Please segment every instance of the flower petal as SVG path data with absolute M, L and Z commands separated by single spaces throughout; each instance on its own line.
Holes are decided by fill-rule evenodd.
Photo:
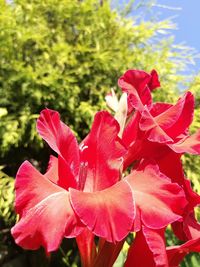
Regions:
M 179 222 L 180 221 L 175 222 L 172 224 L 172 228 L 175 234 L 180 240 L 185 241 L 192 239 L 200 238 L 200 224 L 196 219 L 193 211 L 184 216 L 183 221 Z
M 76 187 L 76 182 L 75 177 L 78 176 L 79 168 L 79 150 L 77 141 L 74 135 L 68 126 L 63 123 L 60 119 L 59 113 L 53 110 L 46 109 L 41 112 L 40 116 L 37 121 L 37 129 L 40 135 L 59 156 L 58 169 L 59 167 L 59 179 L 58 184 L 64 188 L 68 190 L 68 187 Z
M 172 106 L 169 106 L 165 104 L 161 105 L 162 104 L 158 103 L 159 107 L 161 107 L 160 112 L 161 113 L 157 115 L 158 109 L 155 104 L 151 111 L 146 107 L 144 108 L 140 122 L 140 129 L 149 133 L 147 137 L 149 141 L 163 143 L 174 143 L 174 139 L 187 131 L 189 126 L 191 123 L 193 118 L 194 104 L 194 99 L 193 95 L 188 91 L 184 96 L 180 98 L 176 104 Z
M 131 103 L 136 110 L 142 110 L 144 105 L 150 106 L 152 102 L 151 94 L 148 85 L 151 80 L 151 75 L 143 71 L 139 70 L 129 70 L 124 73 L 124 75 L 118 80 L 118 84 L 122 89 L 122 91 L 128 93 L 128 95 L 132 97 L 128 99 L 130 103 L 131 101 Z
M 105 98 L 107 106 L 115 112 L 117 111 L 119 106 L 119 102 L 114 90 L 114 89 L 111 88 L 111 93 L 108 93 Z
M 61 241 L 64 236 L 73 237 L 79 234 L 82 229 L 80 221 L 77 218 L 73 210 L 69 201 L 69 193 L 65 190 L 53 183 L 35 169 L 29 162 L 25 161 L 21 166 L 17 174 L 15 187 L 16 189 L 16 194 L 15 207 L 17 212 L 20 216 L 20 220 L 12 229 L 12 234 L 16 243 L 26 249 L 37 249 L 41 246 L 43 246 L 47 252 L 55 250 L 59 247 Z
M 124 266 L 127 267 L 137 266 L 138 267 L 142 267 L 146 266 L 151 267 L 168 267 L 168 262 L 165 245 L 164 233 L 164 229 L 157 230 L 153 230 L 143 226 L 141 231 L 136 234 L 136 237 L 131 246 L 128 253 L 127 259 Z
M 165 112 L 171 107 L 173 106 L 172 104 L 161 102 L 157 102 L 152 105 L 152 110 L 151 108 L 150 112 L 153 117 L 156 117 Z
M 188 203 L 186 207 L 184 212 L 183 219 L 180 221 L 174 222 L 172 225 L 173 230 L 176 236 L 181 240 L 182 240 L 186 241 L 190 239 L 194 239 L 198 237 L 200 237 L 200 225 L 196 219 L 194 213 L 194 208 L 200 204 L 200 197 L 197 193 L 193 191 L 190 181 L 184 178 L 183 183 L 182 181 L 182 186 L 184 190 Z
M 82 184 L 84 184 L 84 191 L 97 191 L 102 190 L 114 184 L 119 180 L 120 176 L 120 169 L 122 168 L 123 158 L 122 158 L 126 152 L 126 148 L 122 145 L 121 140 L 118 136 L 119 132 L 119 123 L 107 112 L 103 111 L 97 113 L 94 119 L 91 131 L 88 135 L 83 141 L 80 147 L 81 153 L 81 165 L 84 169 L 85 177 L 79 179 L 84 180 Z
M 58 174 L 58 158 L 57 158 L 52 155 L 51 154 L 50 159 L 48 165 L 48 167 L 46 173 L 43 175 L 51 181 L 57 184 L 59 179 Z
M 118 135 L 121 138 L 123 134 L 124 129 L 127 117 L 128 108 L 127 105 L 127 94 L 125 93 L 123 93 L 119 101 L 119 106 L 115 115 L 115 118 L 118 122 L 120 126 L 120 131 Z
M 198 238 L 196 239 L 190 240 L 187 242 L 179 246 L 177 246 L 167 247 L 167 252 L 169 264 L 169 267 L 179 267 L 179 265 L 185 256 L 190 252 L 200 252 L 200 238 Z
M 104 190 L 92 193 L 84 192 L 75 190 L 70 188 L 71 201 L 73 208 L 83 223 L 96 235 L 105 239 L 110 242 L 120 241 L 128 234 L 131 229 L 133 223 L 134 215 L 134 205 L 132 193 L 130 188 L 128 184 L 122 180 L 116 184 L 109 188 Z
M 126 126 L 123 133 L 122 139 L 124 144 L 128 147 L 134 143 L 138 139 L 139 123 L 141 117 L 140 113 L 136 111 L 130 119 L 130 120 Z
M 148 108 L 145 107 L 143 110 L 139 125 L 141 130 L 145 132 L 146 132 L 147 138 L 148 140 L 152 142 L 165 143 L 173 142 L 173 139 L 168 135 L 166 133 L 160 126 L 157 122 L 156 120 L 151 114 L 148 109 Z
M 176 121 L 170 128 L 166 130 L 167 134 L 173 138 L 174 138 L 180 135 L 180 134 L 184 134 L 188 129 L 191 123 L 192 123 L 194 110 L 194 97 L 192 93 L 191 92 L 187 92 L 182 96 L 174 106 L 174 108 L 171 107 L 170 109 L 173 110 L 174 115 L 175 117 L 175 111 L 179 115 L 177 120 Z
M 177 183 L 181 186 L 183 185 L 184 181 L 184 172 L 181 160 L 181 154 L 178 154 L 173 151 L 169 148 L 168 147 L 164 147 L 163 149 L 163 153 L 161 154 L 157 153 L 155 160 L 158 165 L 161 172 L 172 180 L 173 183 Z M 169 164 L 170 165 L 173 164 L 173 168 L 169 168 Z M 162 149 L 163 148 L 160 148 L 160 152 Z
M 157 71 L 156 73 L 156 70 L 153 69 L 150 74 L 151 75 L 151 79 L 148 84 L 149 89 L 152 91 L 157 88 L 160 87 L 160 83 L 158 75 Z
M 190 136 L 189 136 L 183 140 L 174 144 L 170 144 L 169 147 L 174 151 L 177 153 L 188 153 L 196 155 L 197 153 L 199 156 L 200 152 L 200 131 L 199 129 L 196 133 Z
M 166 130 L 167 134 L 174 138 L 185 132 L 188 128 L 191 123 L 193 118 L 194 104 L 194 98 L 192 94 L 193 93 L 187 92 L 183 97 L 179 98 L 179 99 L 175 105 L 173 105 L 166 110 L 155 117 L 156 122 L 161 128 Z
M 133 194 L 135 200 L 136 206 L 141 212 L 141 220 L 145 226 L 154 229 L 160 229 L 177 220 L 180 219 L 187 202 L 186 202 L 184 193 L 182 189 L 179 185 L 175 183 L 171 183 L 170 179 L 163 175 L 159 170 L 158 166 L 155 164 L 147 161 L 143 161 L 138 168 L 125 178 L 132 188 Z

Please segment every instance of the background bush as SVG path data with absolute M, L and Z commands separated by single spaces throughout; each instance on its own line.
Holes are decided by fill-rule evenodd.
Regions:
M 74 0 L 20 0 L 8 1 L 0 0 L 0 165 L 4 167 L 0 174 L 0 187 L 1 191 L 0 200 L 0 234 L 3 240 L 0 244 L 0 262 L 20 255 L 21 262 L 31 259 L 29 265 L 34 266 L 44 266 L 49 264 L 71 266 L 78 263 L 76 256 L 76 249 L 73 243 L 64 243 L 65 251 L 69 250 L 67 256 L 61 258 L 62 250 L 58 254 L 54 254 L 51 263 L 42 263 L 34 262 L 32 254 L 23 252 L 12 245 L 10 251 L 8 248 L 12 242 L 6 230 L 16 221 L 13 212 L 13 179 L 8 176 L 14 177 L 19 166 L 23 160 L 28 159 L 38 168 L 44 172 L 50 151 L 37 135 L 35 128 L 35 123 L 39 113 L 45 107 L 58 110 L 61 114 L 62 119 L 73 129 L 79 139 L 83 138 L 86 134 L 96 111 L 105 108 L 104 96 L 112 87 L 116 87 L 118 78 L 126 69 L 131 68 L 143 69 L 149 71 L 154 68 L 159 72 L 162 85 L 162 89 L 155 91 L 155 100 L 174 102 L 179 94 L 178 85 L 183 91 L 183 85 L 187 83 L 188 77 L 182 74 L 189 64 L 194 62 L 194 50 L 175 44 L 170 32 L 174 27 L 171 20 L 161 21 L 153 20 L 143 21 L 141 16 L 138 16 L 140 10 L 135 10 L 136 16 L 130 16 L 130 11 L 135 9 L 133 2 L 117 9 L 111 8 L 111 1 L 87 0 L 82 1 Z M 200 171 L 200 162 L 198 157 L 192 158 L 188 156 L 185 159 L 187 175 L 192 179 L 195 189 L 200 191 L 198 180 Z M 197 114 L 199 111 L 200 94 L 199 94 L 200 80 L 197 76 L 191 84 L 191 88 L 197 96 Z M 193 128 L 200 128 L 200 119 L 196 118 Z

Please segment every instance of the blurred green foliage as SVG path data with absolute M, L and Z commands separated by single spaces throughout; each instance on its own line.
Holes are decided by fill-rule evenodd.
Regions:
M 14 193 L 13 195 L 14 187 L 14 179 L 6 175 L 1 169 L 1 166 L 0 169 L 0 218 L 4 218 L 4 221 L 6 225 L 8 225 L 13 222 L 14 222 L 15 218 L 14 214 L 13 213 L 13 209 Z
M 89 0 L 81 1 L 59 0 L 14 0 L 11 5 L 5 1 L 0 1 L 0 117 L 0 146 L 1 164 L 5 164 L 10 167 L 14 175 L 17 168 L 24 158 L 33 158 L 40 161 L 44 155 L 40 153 L 43 144 L 36 133 L 35 126 L 35 119 L 41 110 L 46 107 L 58 110 L 67 124 L 82 138 L 87 132 L 92 119 L 95 112 L 101 108 L 105 108 L 104 97 L 111 87 L 116 86 L 118 77 L 128 68 L 138 68 L 148 70 L 156 68 L 160 74 L 164 90 L 155 93 L 161 98 L 172 100 L 177 89 L 177 83 L 183 81 L 184 77 L 177 73 L 193 60 L 193 52 L 180 46 L 173 45 L 173 39 L 167 37 L 166 33 L 175 26 L 169 21 L 142 21 L 138 22 L 134 17 L 128 19 L 116 11 L 111 9 L 109 1 Z M 7 160 L 15 157 L 13 162 Z
M 118 78 L 126 69 L 131 68 L 143 69 L 149 71 L 154 68 L 159 72 L 163 88 L 155 91 L 154 98 L 160 101 L 174 102 L 179 94 L 178 85 L 182 88 L 187 81 L 187 77 L 181 74 L 189 64 L 193 64 L 195 55 L 192 49 L 179 45 L 175 45 L 171 32 L 175 26 L 170 20 L 160 21 L 155 20 L 143 21 L 138 14 L 134 17 L 134 7 L 133 1 L 119 9 L 111 8 L 111 1 L 87 0 L 29 0 L 18 0 L 10 1 L 0 0 L 0 164 L 5 166 L 5 172 L 14 177 L 19 166 L 24 159 L 30 159 L 39 169 L 44 170 L 48 159 L 49 151 L 36 133 L 35 123 L 39 113 L 45 107 L 58 110 L 61 114 L 62 119 L 73 129 L 79 139 L 83 138 L 87 133 L 95 112 L 106 108 L 104 98 L 111 87 L 116 87 Z M 13 179 L 0 170 L 0 223 L 0 229 L 9 227 L 15 220 L 13 212 Z M 200 192 L 199 182 L 200 162 L 198 157 L 186 156 L 184 160 L 188 177 L 192 178 L 194 188 Z M 191 89 L 197 96 L 197 108 L 195 113 L 199 114 L 200 93 L 200 78 L 195 78 L 191 85 Z M 60 261 L 55 256 L 60 267 L 62 264 L 73 266 L 74 262 L 69 255 Z M 193 129 L 200 128 L 200 119 L 197 115 L 193 125 Z M 129 16 L 130 9 L 133 14 Z M 39 266 L 37 262 L 34 266 Z M 7 246 L 11 245 L 8 241 Z

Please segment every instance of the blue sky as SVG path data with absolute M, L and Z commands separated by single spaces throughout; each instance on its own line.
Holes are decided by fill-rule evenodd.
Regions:
M 200 55 L 200 0 L 157 0 L 157 2 L 151 9 L 151 14 L 157 14 L 160 20 L 172 17 L 173 21 L 177 25 L 177 29 L 172 31 L 172 33 L 175 37 L 175 43 L 182 43 L 188 46 L 195 48 Z M 200 71 L 200 58 L 197 58 L 195 67 L 192 64 L 191 69 L 196 72 Z M 128 0 L 122 0 L 119 2 L 128 2 Z M 140 0 L 135 0 L 135 2 L 143 2 Z
M 184 43 L 189 46 L 194 47 L 200 55 L 200 0 L 174 0 L 176 1 L 170 0 L 159 0 L 159 4 L 167 5 L 175 7 L 179 7 L 180 9 L 171 10 L 169 9 L 163 9 L 162 7 L 162 17 L 173 16 L 175 15 L 174 21 L 177 25 L 177 29 L 173 33 L 175 37 L 175 41 L 179 43 Z M 196 60 L 196 65 L 190 67 L 193 69 L 197 72 L 199 72 L 200 70 L 200 58 L 199 58 L 197 59 Z M 158 9 L 159 7 L 155 8 Z
M 167 6 L 174 7 L 174 9 L 170 9 L 158 7 L 154 7 L 155 11 L 160 12 L 160 17 L 163 18 L 174 16 L 176 16 L 173 20 L 177 25 L 177 29 L 173 33 L 177 42 L 185 42 L 187 45 L 195 47 L 200 53 L 200 0 L 174 0 L 176 1 L 170 0 L 158 0 L 158 4 Z

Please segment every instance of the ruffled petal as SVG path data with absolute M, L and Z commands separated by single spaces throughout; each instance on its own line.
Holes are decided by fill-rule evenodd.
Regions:
M 140 122 L 140 130 L 147 132 L 147 139 L 152 142 L 167 143 L 174 143 L 174 139 L 187 131 L 189 126 L 191 123 L 193 118 L 194 104 L 194 99 L 193 95 L 188 91 L 184 96 L 180 98 L 176 104 L 171 106 L 164 104 L 158 103 L 158 107 L 157 107 L 155 103 L 151 111 L 146 106 L 142 112 L 142 116 Z M 160 114 L 158 108 L 160 106 Z
M 180 141 L 174 144 L 170 144 L 169 147 L 174 151 L 177 153 L 188 153 L 196 155 L 199 155 L 200 153 L 200 130 L 199 130 L 194 134 L 192 135 L 187 137 L 183 140 Z
M 173 138 L 183 133 L 187 130 L 191 123 L 193 118 L 194 104 L 194 97 L 191 92 L 187 92 L 183 97 L 179 98 L 179 99 L 175 105 L 173 105 L 163 112 L 157 115 L 155 118 L 156 123 L 163 129 L 165 129 L 167 133 L 168 134 Z M 165 102 L 162 104 L 166 106 Z
M 118 84 L 122 89 L 122 91 L 128 93 L 128 96 L 130 96 L 129 101 L 136 110 L 142 110 L 144 105 L 150 106 L 152 102 L 152 99 L 150 90 L 148 86 L 148 85 L 151 80 L 151 75 L 143 71 L 139 70 L 129 70 L 124 73 L 124 75 L 118 80 Z
M 103 111 L 97 113 L 94 119 L 91 131 L 88 135 L 83 141 L 80 146 L 81 154 L 81 165 L 80 182 L 83 186 L 84 191 L 97 191 L 102 190 L 109 187 L 114 184 L 119 180 L 120 176 L 120 170 L 122 167 L 123 161 L 123 157 L 126 152 L 126 148 L 122 145 L 121 140 L 118 136 L 120 128 L 118 122 L 107 112 Z
M 70 193 L 72 206 L 75 211 L 78 215 L 81 220 L 94 234 L 105 239 L 110 242 L 120 241 L 128 234 L 131 229 L 133 223 L 134 215 L 134 205 L 132 193 L 130 187 L 125 181 L 121 181 L 109 188 L 104 190 L 92 193 L 78 191 L 74 189 L 70 189 Z
M 150 114 L 149 110 L 145 107 L 143 110 L 139 125 L 141 130 L 145 132 L 146 132 L 147 137 L 146 137 L 149 141 L 153 142 L 164 143 L 168 143 L 173 142 L 173 140 L 160 126 L 154 117 Z
M 75 179 L 78 175 L 79 169 L 79 150 L 77 141 L 74 135 L 68 126 L 63 123 L 60 119 L 59 113 L 53 110 L 46 109 L 41 112 L 40 116 L 37 121 L 37 129 L 40 135 L 59 156 L 58 158 L 59 160 L 58 164 L 59 178 L 58 184 L 64 188 L 68 190 L 68 187 L 72 187 L 76 188 L 77 183 Z
M 184 209 L 187 203 L 184 192 L 178 184 L 170 182 L 172 181 L 161 173 L 160 172 L 158 166 L 155 164 L 147 161 L 143 161 L 140 165 L 137 170 L 133 171 L 130 175 L 125 178 L 130 185 L 132 189 L 136 207 L 140 210 L 141 214 L 141 220 L 143 224 L 147 227 L 154 229 L 159 229 L 164 227 L 171 223 L 180 219 Z
M 151 76 L 151 78 L 148 84 L 149 89 L 152 91 L 157 88 L 160 87 L 160 83 L 157 71 L 153 69 L 150 74 Z
M 174 115 L 169 115 L 172 116 L 177 117 L 175 114 L 176 112 L 178 116 L 178 117 L 175 123 L 169 128 L 166 131 L 166 132 L 169 136 L 173 138 L 173 139 L 181 134 L 184 134 L 188 129 L 192 122 L 194 113 L 194 97 L 192 93 L 190 92 L 188 92 L 184 94 L 173 107 L 171 107 L 169 111 L 172 110 Z
M 79 234 L 82 230 L 82 225 L 75 214 L 69 201 L 69 193 L 65 190 L 53 183 L 35 169 L 29 162 L 25 161 L 21 166 L 17 174 L 15 186 L 16 192 L 15 207 L 17 212 L 20 216 L 20 220 L 12 229 L 12 234 L 16 243 L 26 249 L 37 249 L 41 246 L 43 246 L 47 252 L 55 250 L 59 247 L 61 241 L 64 236 L 73 237 Z

